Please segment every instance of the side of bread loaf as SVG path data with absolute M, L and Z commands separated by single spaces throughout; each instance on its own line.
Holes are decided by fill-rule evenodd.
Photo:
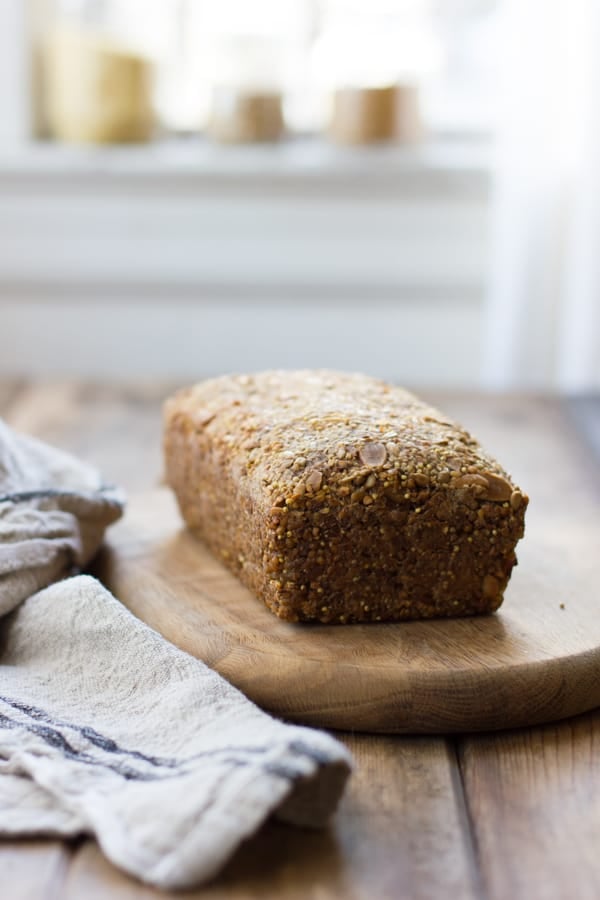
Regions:
M 215 378 L 179 392 L 165 403 L 165 441 L 166 477 L 175 493 L 185 522 L 210 548 L 274 613 L 285 620 L 343 623 L 488 613 L 499 606 L 515 560 L 515 545 L 523 533 L 527 498 L 470 434 L 404 390 L 367 376 L 308 370 Z

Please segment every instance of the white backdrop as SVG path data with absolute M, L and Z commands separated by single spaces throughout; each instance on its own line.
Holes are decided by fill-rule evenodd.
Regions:
M 503 103 L 500 109 L 498 143 L 492 199 L 491 250 L 484 347 L 484 383 L 496 388 L 519 386 L 581 391 L 600 388 L 600 58 L 600 7 L 596 0 L 505 0 Z
M 473 167 L 464 140 L 456 158 L 450 144 L 413 153 L 403 150 L 352 155 L 321 149 L 299 159 L 275 147 L 262 154 L 227 154 L 193 148 L 174 161 L 158 147 L 138 156 L 110 150 L 83 155 L 58 147 L 39 153 L 26 145 L 29 125 L 24 0 L 0 0 L 0 34 L 15 34 L 0 58 L 0 372 L 11 374 L 191 374 L 265 363 L 281 364 L 286 342 L 291 363 L 331 359 L 332 364 L 354 365 L 419 384 L 478 385 L 587 391 L 600 388 L 600 8 L 599 0 L 504 0 L 503 89 L 488 241 L 488 200 L 485 152 Z M 185 322 L 198 329 L 201 356 Z M 234 341 L 216 338 L 229 335 L 235 322 Z

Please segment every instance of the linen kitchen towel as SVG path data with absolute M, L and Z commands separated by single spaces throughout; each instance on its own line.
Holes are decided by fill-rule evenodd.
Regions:
M 103 485 L 99 473 L 93 468 L 62 452 L 32 438 L 15 433 L 0 418 L 0 616 L 9 611 L 31 594 L 77 567 L 85 566 L 98 549 L 107 526 L 120 517 L 123 509 L 123 496 L 117 489 Z
M 117 491 L 103 487 L 96 471 L 29 439 L 17 437 L 3 424 L 0 451 L 0 610 L 14 610 L 0 619 L 0 836 L 94 834 L 107 857 L 127 872 L 165 889 L 196 885 L 214 876 L 244 839 L 250 835 L 272 814 L 295 825 L 317 827 L 326 823 L 336 807 L 351 769 L 351 757 L 342 745 L 324 733 L 279 722 L 263 712 L 206 665 L 179 650 L 133 616 L 96 580 L 83 574 L 64 578 L 21 601 L 31 587 L 56 579 L 89 560 L 100 543 L 105 526 L 120 514 L 122 500 Z

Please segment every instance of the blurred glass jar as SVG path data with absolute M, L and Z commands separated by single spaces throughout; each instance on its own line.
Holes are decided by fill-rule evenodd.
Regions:
M 336 88 L 331 99 L 331 111 L 328 126 L 328 134 L 336 143 L 349 144 L 366 144 L 396 139 L 405 142 L 414 142 L 424 135 L 419 103 L 419 90 L 416 84 L 393 84 L 384 86 L 349 86 Z
M 420 83 L 439 63 L 439 49 L 433 32 L 429 0 L 370 0 L 369 5 L 355 0 L 324 0 L 320 31 L 313 48 L 313 76 L 329 97 L 329 110 L 324 116 L 324 126 L 328 135 L 336 142 L 347 144 L 363 144 L 392 139 L 407 142 L 418 140 L 423 133 L 419 96 Z
M 152 136 L 154 123 L 152 88 L 153 66 L 151 60 L 135 46 L 125 27 L 128 0 L 120 0 L 118 5 L 107 0 L 54 0 L 51 24 L 43 39 L 41 50 L 42 74 L 42 89 L 45 117 L 51 136 L 61 141 L 81 143 L 119 143 L 148 141 Z M 132 15 L 139 4 L 133 3 L 130 11 Z
M 234 36 L 220 39 L 214 46 L 212 82 L 209 110 L 206 129 L 208 135 L 214 139 L 223 142 L 269 142 L 278 140 L 283 134 L 285 129 L 283 113 L 283 79 L 281 69 L 280 49 L 276 40 L 260 36 Z
M 155 84 L 155 106 L 159 123 L 165 131 L 181 135 L 196 133 L 205 123 L 208 98 L 205 45 L 206 39 L 205 6 L 203 0 L 169 0 L 168 15 L 162 29 L 162 46 L 158 48 Z
M 220 0 L 220 4 L 212 4 L 205 17 L 206 44 L 204 51 L 209 97 L 205 131 L 213 139 L 224 142 L 266 142 L 278 140 L 286 130 L 287 101 L 297 88 L 306 55 L 307 34 L 312 18 L 311 6 L 303 0 Z

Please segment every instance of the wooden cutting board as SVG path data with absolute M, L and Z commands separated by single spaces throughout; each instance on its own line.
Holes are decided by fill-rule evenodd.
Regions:
M 228 572 L 193 535 L 183 529 L 172 495 L 163 489 L 132 499 L 124 520 L 112 530 L 95 572 L 131 611 L 179 647 L 213 667 L 260 706 L 284 718 L 305 724 L 364 731 L 425 733 L 497 729 L 556 720 L 600 706 L 600 576 L 598 530 L 591 529 L 584 519 L 579 529 L 572 523 L 563 533 L 552 517 L 547 527 L 536 517 L 519 549 L 520 565 L 515 571 L 501 610 L 495 615 L 463 619 L 348 626 L 295 625 L 279 621 Z

